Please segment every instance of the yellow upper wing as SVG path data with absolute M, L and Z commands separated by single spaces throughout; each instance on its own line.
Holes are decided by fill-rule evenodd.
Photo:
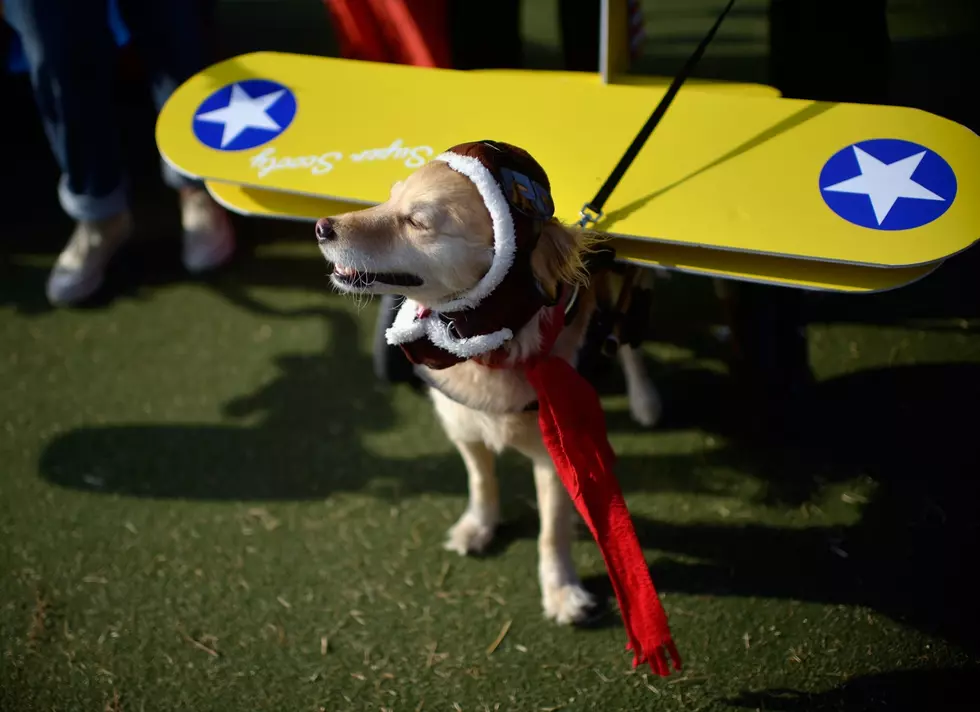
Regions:
M 980 143 L 973 131 L 920 110 L 896 107 L 820 103 L 684 89 L 613 193 L 600 227 L 616 235 L 755 252 L 883 266 L 915 265 L 937 261 L 968 247 L 980 234 L 980 213 L 976 199 L 980 173 Z M 392 184 L 455 143 L 488 138 L 510 142 L 528 149 L 549 172 L 558 216 L 570 222 L 600 186 L 664 92 L 656 87 L 558 81 L 284 54 L 260 53 L 234 58 L 208 68 L 181 86 L 162 110 L 156 131 L 161 154 L 178 170 L 194 176 L 307 195 L 371 203 L 385 200 Z

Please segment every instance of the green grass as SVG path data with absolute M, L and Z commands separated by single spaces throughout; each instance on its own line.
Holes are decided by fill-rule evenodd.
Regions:
M 373 307 L 360 310 L 327 291 L 315 249 L 289 227 L 212 283 L 169 282 L 166 270 L 157 286 L 137 287 L 145 273 L 116 277 L 120 297 L 92 310 L 40 311 L 28 308 L 41 288 L 43 259 L 12 255 L 0 331 L 4 348 L 0 496 L 0 629 L 4 709 L 100 709 L 118 693 L 121 709 L 319 710 L 356 709 L 549 709 L 800 709 L 882 697 L 895 703 L 915 689 L 943 699 L 936 675 L 967 675 L 977 656 L 957 603 L 966 595 L 952 552 L 973 552 L 958 536 L 977 524 L 964 498 L 976 485 L 955 480 L 971 466 L 962 443 L 943 454 L 902 441 L 918 429 L 968 433 L 964 420 L 929 411 L 888 413 L 906 405 L 893 389 L 908 393 L 915 408 L 966 406 L 976 391 L 980 343 L 974 320 L 929 328 L 832 323 L 813 326 L 812 352 L 827 410 L 864 408 L 869 433 L 791 448 L 751 447 L 729 434 L 726 370 L 699 330 L 664 327 L 665 338 L 648 349 L 672 410 L 663 430 L 646 434 L 630 424 L 614 388 L 605 397 L 623 485 L 686 662 L 684 673 L 665 680 L 631 669 L 615 611 L 587 631 L 559 628 L 541 619 L 537 587 L 533 490 L 527 465 L 509 456 L 502 466 L 505 524 L 498 549 L 485 559 L 463 559 L 440 550 L 442 535 L 464 506 L 464 472 L 423 398 L 401 388 L 389 393 L 374 383 L 368 366 Z M 591 587 L 608 592 L 596 548 L 585 534 L 575 545 L 576 563 Z M 663 300 L 701 290 L 699 282 L 665 288 Z M 803 696 L 802 707 L 784 707 L 783 687 Z M 486 649 L 508 622 L 510 631 L 491 656 Z M 861 421 L 851 412 L 830 433 Z M 920 460 L 936 462 L 935 470 L 915 472 Z
M 756 399 L 729 374 L 727 348 L 710 336 L 718 317 L 708 283 L 678 277 L 658 287 L 649 362 L 668 404 L 663 426 L 647 433 L 630 422 L 616 373 L 603 384 L 612 441 L 620 457 L 618 473 L 686 664 L 683 672 L 664 680 L 631 668 L 615 609 L 589 629 L 560 628 L 542 619 L 537 586 L 533 487 L 527 463 L 510 455 L 501 462 L 504 525 L 490 556 L 464 559 L 440 550 L 443 535 L 466 503 L 464 470 L 421 395 L 376 384 L 369 361 L 375 305 L 358 308 L 328 290 L 323 266 L 304 226 L 238 220 L 243 250 L 233 266 L 211 280 L 189 280 L 177 266 L 173 197 L 154 183 L 155 158 L 144 148 L 136 204 L 143 240 L 115 266 L 105 296 L 87 309 L 51 310 L 42 299 L 45 276 L 69 227 L 56 206 L 40 128 L 25 114 L 26 139 L 11 148 L 11 174 L 21 175 L 2 218 L 0 276 L 0 711 L 270 710 L 763 710 L 969 709 L 980 654 L 972 570 L 977 557 L 978 454 L 975 425 L 980 386 L 980 303 L 975 286 L 976 252 L 962 254 L 922 283 L 878 297 L 808 297 L 811 362 L 818 380 L 811 397 L 792 403 L 780 435 L 755 440 L 744 429 Z M 609 598 L 602 560 L 583 531 L 573 553 L 588 587 Z M 506 625 L 508 632 L 491 655 L 486 651 Z

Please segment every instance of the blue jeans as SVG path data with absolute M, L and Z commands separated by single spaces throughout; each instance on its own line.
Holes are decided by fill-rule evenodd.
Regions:
M 101 220 L 117 214 L 128 208 L 128 194 L 119 138 L 120 128 L 112 111 L 117 48 L 109 25 L 107 0 L 5 0 L 5 18 L 19 36 L 23 46 L 38 107 L 48 140 L 62 173 L 58 188 L 59 200 L 66 213 L 76 220 Z M 176 87 L 206 66 L 207 60 L 201 0 L 118 0 L 119 11 L 149 73 L 153 99 L 158 111 Z M 173 188 L 196 184 L 164 165 L 164 181 Z

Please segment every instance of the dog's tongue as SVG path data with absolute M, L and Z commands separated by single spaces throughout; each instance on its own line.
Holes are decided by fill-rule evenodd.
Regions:
M 669 653 L 676 670 L 681 670 L 681 660 L 671 636 L 666 615 L 660 603 L 613 469 L 615 457 L 607 437 L 605 419 L 596 391 L 577 371 L 561 358 L 549 356 L 528 363 L 524 369 L 539 399 L 539 423 L 545 444 L 554 462 L 557 473 L 600 548 L 619 604 L 628 638 L 627 648 L 634 652 L 633 667 L 647 661 L 656 674 L 666 676 L 670 674 L 667 658 Z

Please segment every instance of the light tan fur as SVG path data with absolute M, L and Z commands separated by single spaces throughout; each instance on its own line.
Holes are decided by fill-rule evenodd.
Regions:
M 518 370 L 489 369 L 470 361 L 429 373 L 430 379 L 472 408 L 451 400 L 437 389 L 429 392 L 444 431 L 460 452 L 468 476 L 469 500 L 466 510 L 448 533 L 444 548 L 463 555 L 484 550 L 491 541 L 499 521 L 499 493 L 494 464 L 496 455 L 509 447 L 527 456 L 532 463 L 540 518 L 538 546 L 540 588 L 545 616 L 563 624 L 583 620 L 594 600 L 581 586 L 571 556 L 573 505 L 558 477 L 541 437 L 535 412 L 510 414 L 536 398 L 533 390 Z M 320 246 L 326 259 L 337 267 L 367 272 L 413 273 L 424 281 L 420 287 L 394 287 L 379 283 L 353 288 L 335 278 L 337 288 L 352 293 L 399 293 L 423 304 L 437 303 L 474 286 L 489 268 L 494 253 L 491 219 L 473 183 L 444 164 L 436 162 L 424 166 L 393 188 L 390 199 L 381 205 L 332 218 L 334 237 Z M 552 353 L 574 364 L 596 305 L 597 296 L 605 287 L 600 278 L 589 280 L 582 261 L 596 238 L 553 221 L 545 226 L 532 258 L 532 269 L 545 288 L 553 295 L 559 282 L 581 285 L 579 309 L 573 321 L 561 332 Z M 645 425 L 653 425 L 659 414 L 659 399 L 638 355 L 625 345 L 619 349 L 633 417 Z M 539 312 L 506 347 L 514 360 L 532 355 L 540 349 Z

